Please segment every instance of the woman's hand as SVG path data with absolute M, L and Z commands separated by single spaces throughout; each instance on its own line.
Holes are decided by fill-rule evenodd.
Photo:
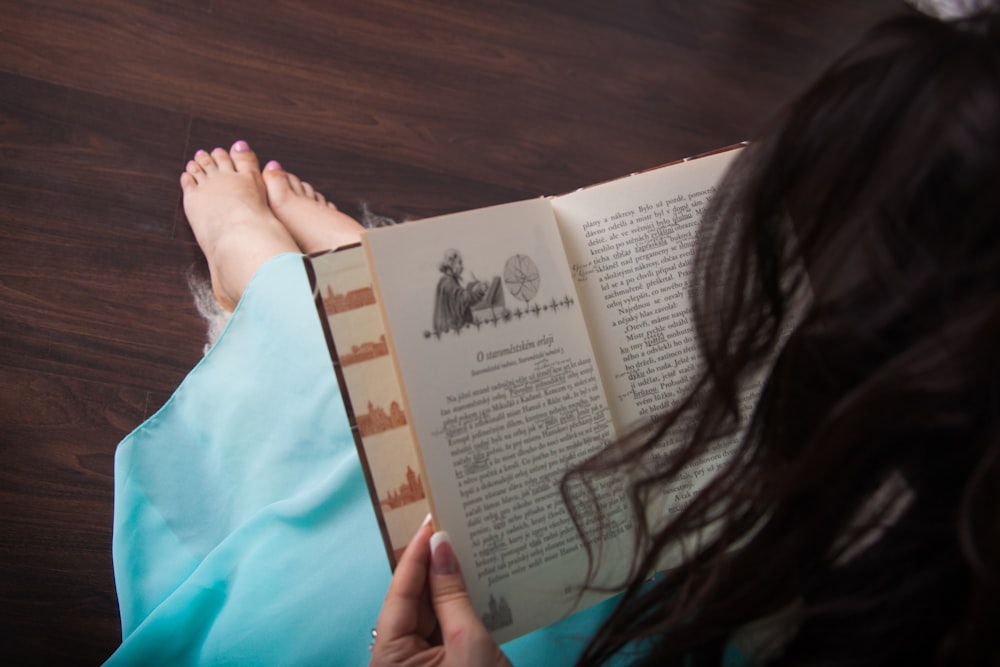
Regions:
M 473 608 L 466 591 L 464 581 L 448 536 L 443 532 L 433 533 L 430 522 L 425 522 L 407 547 L 396 569 L 378 620 L 370 667 L 406 666 L 511 667 L 510 663 L 489 634 Z

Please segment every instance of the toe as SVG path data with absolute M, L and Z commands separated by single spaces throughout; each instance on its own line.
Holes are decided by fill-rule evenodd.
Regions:
M 183 175 L 188 176 L 191 180 L 191 184 L 197 184 L 202 182 L 206 175 L 205 171 L 199 163 L 192 159 L 187 164 Z
M 188 161 L 185 171 L 191 175 L 195 177 L 200 175 L 204 175 L 205 171 L 200 163 L 193 159 Z
M 271 160 L 265 166 L 261 173 L 265 183 L 271 183 L 283 189 L 287 189 L 289 185 L 288 175 L 277 161 Z
M 183 190 L 186 190 L 196 185 L 196 178 L 192 174 L 187 171 L 181 173 L 180 180 L 180 184 Z
M 316 194 L 315 190 L 311 184 L 303 181 L 302 186 L 303 193 L 307 198 L 314 199 Z
M 208 173 L 217 170 L 218 166 L 211 154 L 203 150 L 200 150 L 195 153 L 193 160 L 195 162 L 202 168 L 203 173 Z
M 211 156 L 218 166 L 220 170 L 227 171 L 235 171 L 235 166 L 229 152 L 222 148 L 217 147 L 211 152 Z
M 288 182 L 287 175 L 280 163 L 275 160 L 269 160 L 261 172 L 264 179 L 265 183 L 271 183 L 284 189 L 288 189 Z
M 291 194 L 288 176 L 279 163 L 273 160 L 268 162 L 262 172 L 263 179 L 267 193 L 268 199 L 272 206 L 280 206 L 287 198 Z
M 302 181 L 295 175 L 291 173 L 286 172 L 287 177 L 289 185 L 292 191 L 297 195 L 301 196 L 304 194 L 304 190 Z
M 260 172 L 259 162 L 257 157 L 246 141 L 240 140 L 234 143 L 230 150 L 229 154 L 237 171 L 243 173 L 256 172 Z

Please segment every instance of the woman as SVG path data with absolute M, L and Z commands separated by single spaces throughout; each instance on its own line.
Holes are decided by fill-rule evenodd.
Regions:
M 776 128 L 748 147 L 717 192 L 705 228 L 717 232 L 702 239 L 693 298 L 705 370 L 686 404 L 583 464 L 565 482 L 616 468 L 642 469 L 653 447 L 683 417 L 695 420 L 687 445 L 666 465 L 654 467 L 631 488 L 636 517 L 644 528 L 637 540 L 632 574 L 621 602 L 591 640 L 578 665 L 599 665 L 616 656 L 636 665 L 718 665 L 737 649 L 754 664 L 995 664 L 1000 657 L 994 634 L 1000 623 L 1000 155 L 1000 16 L 993 10 L 951 24 L 911 15 L 880 25 L 786 111 Z M 732 461 L 671 524 L 658 529 L 641 523 L 643 499 L 648 491 L 669 482 L 717 438 L 732 432 L 742 420 L 749 426 Z M 645 584 L 663 551 L 714 523 L 717 529 L 682 565 L 654 584 Z M 422 572 L 399 570 L 381 619 L 388 626 Z M 773 362 L 759 405 L 750 416 L 738 413 L 740 388 Z M 452 610 L 442 602 L 438 613 L 445 632 L 457 631 Z M 480 663 L 464 660 L 450 664 L 500 664 L 484 638 Z M 421 566 L 427 551 L 419 537 L 413 560 Z M 443 567 L 432 558 L 431 592 Z
M 706 368 L 687 403 L 575 469 L 564 483 L 615 469 L 645 470 L 631 493 L 639 525 L 632 572 L 620 601 L 503 647 L 515 664 L 682 664 L 882 664 L 995 662 L 1000 576 L 1000 351 L 1000 28 L 995 2 L 990 11 L 952 24 L 909 15 L 878 27 L 784 113 L 776 127 L 745 150 L 714 200 L 698 256 L 694 311 Z M 276 162 L 260 170 L 250 147 L 239 141 L 231 149 L 197 153 L 182 177 L 185 209 L 208 260 L 217 299 L 236 310 L 227 333 L 160 412 L 123 442 L 116 458 L 115 565 L 125 640 L 108 664 L 246 663 L 356 664 L 390 574 L 369 556 L 381 549 L 334 387 L 312 360 L 327 353 L 315 326 L 295 324 L 313 315 L 297 255 L 354 241 L 358 227 Z M 507 662 L 471 609 L 448 539 L 424 525 L 406 550 L 378 618 L 371 664 L 499 665 Z M 741 422 L 747 426 L 733 461 L 669 525 L 652 527 L 641 522 L 643 498 Z M 680 567 L 647 584 L 659 553 L 711 524 L 715 529 Z M 652 447 L 679 422 L 693 424 L 685 447 L 660 467 L 644 465 Z M 738 390 L 761 369 L 769 369 L 760 404 L 751 415 L 738 414 Z M 316 424 L 329 434 L 317 443 Z

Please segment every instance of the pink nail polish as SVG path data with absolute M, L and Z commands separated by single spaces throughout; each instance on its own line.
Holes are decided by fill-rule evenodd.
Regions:
M 250 148 L 247 142 L 243 140 L 238 140 L 233 144 L 232 148 L 233 152 L 241 153 L 242 152 L 249 152 Z
M 265 170 L 281 170 L 282 168 L 279 162 L 275 160 L 270 160 L 265 166 Z

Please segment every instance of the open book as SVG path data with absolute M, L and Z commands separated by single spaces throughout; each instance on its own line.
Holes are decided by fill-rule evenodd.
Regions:
M 699 220 L 718 180 L 740 149 L 736 147 L 558 196 L 518 202 L 366 231 L 361 245 L 305 259 L 392 565 L 427 513 L 451 535 L 474 605 L 498 642 L 508 641 L 606 597 L 603 593 L 578 594 L 587 570 L 587 556 L 559 492 L 559 483 L 566 469 L 679 399 L 698 365 L 688 308 L 688 278 Z M 597 582 L 619 583 L 629 564 L 631 517 L 619 480 L 607 479 L 598 490 L 608 498 Z M 677 510 L 729 455 L 724 443 L 663 495 L 663 516 Z

